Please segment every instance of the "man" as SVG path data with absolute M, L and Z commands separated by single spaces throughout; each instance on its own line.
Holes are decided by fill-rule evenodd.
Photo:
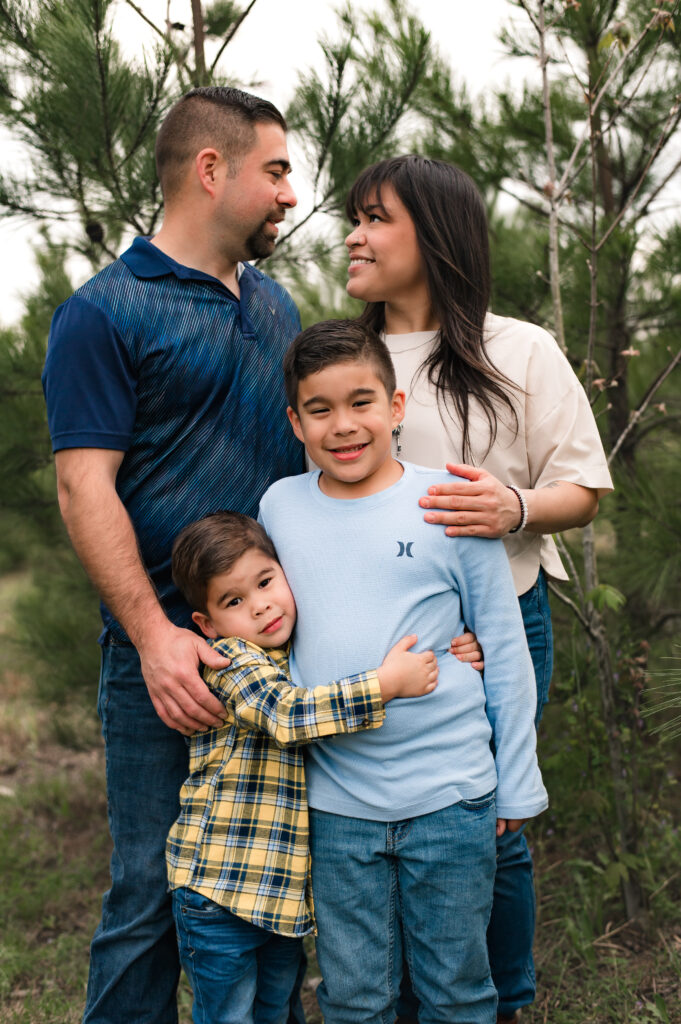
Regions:
M 219 723 L 225 710 L 201 680 L 201 663 L 217 669 L 225 664 L 190 627 L 192 613 L 172 584 L 170 569 L 171 542 L 183 526 L 220 507 L 255 515 L 262 494 L 274 479 L 304 470 L 302 448 L 290 436 L 280 367 L 283 353 L 300 326 L 296 307 L 286 291 L 244 261 L 271 254 L 281 220 L 297 201 L 290 185 L 284 118 L 271 103 L 232 88 L 193 89 L 172 108 L 157 135 L 156 162 L 165 202 L 163 226 L 153 239 L 139 239 L 114 263 L 81 287 L 54 315 L 43 378 L 56 463 L 60 507 L 75 550 L 102 597 L 103 630 L 99 707 L 106 747 L 110 828 L 114 844 L 111 864 L 112 886 L 104 898 L 102 918 L 92 942 L 85 1024 L 170 1024 L 177 1020 L 175 996 L 179 967 L 164 864 L 164 839 L 179 810 L 178 791 L 188 772 L 185 735 Z

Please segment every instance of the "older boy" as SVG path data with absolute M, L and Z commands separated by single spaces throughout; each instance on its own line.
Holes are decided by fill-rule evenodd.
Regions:
M 324 979 L 318 993 L 326 1024 L 376 1023 L 391 1019 L 399 983 L 402 934 L 423 1024 L 493 1024 L 497 998 L 490 976 L 486 945 L 495 863 L 495 834 L 541 812 L 548 804 L 536 760 L 533 717 L 536 698 L 531 663 L 503 544 L 474 538 L 450 538 L 422 521 L 417 499 L 445 475 L 396 461 L 391 454 L 392 433 L 403 417 L 405 393 L 398 391 L 388 351 L 377 336 L 356 322 L 336 321 L 317 325 L 300 334 L 287 353 L 284 366 L 291 425 L 320 470 L 273 484 L 261 502 L 261 520 L 273 539 L 301 612 L 292 661 L 293 679 L 312 685 L 316 679 L 337 677 L 374 663 L 409 624 L 440 659 L 440 685 L 432 696 L 389 707 L 381 731 L 329 739 L 310 748 L 307 762 L 313 875 L 319 925 L 318 956 Z M 473 627 L 485 652 L 485 681 L 469 666 L 443 657 L 458 622 Z
M 172 559 L 173 580 L 195 610 L 191 617 L 219 653 L 231 659 L 230 669 L 204 671 L 207 684 L 226 711 L 226 723 L 190 738 L 190 773 L 180 793 L 181 812 L 167 839 L 167 865 L 182 962 L 193 986 L 195 1024 L 285 1024 L 303 954 L 301 936 L 313 930 L 312 899 L 309 884 L 308 815 L 302 753 L 296 745 L 329 735 L 381 727 L 385 703 L 396 697 L 421 697 L 436 687 L 437 663 L 433 652 L 409 653 L 417 637 L 404 637 L 388 654 L 377 671 L 362 672 L 312 691 L 292 687 L 288 670 L 288 644 L 296 619 L 295 603 L 272 543 L 261 526 L 247 516 L 224 510 L 185 527 L 174 544 Z

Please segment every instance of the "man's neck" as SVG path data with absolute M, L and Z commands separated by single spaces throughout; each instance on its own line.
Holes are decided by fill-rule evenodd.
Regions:
M 179 264 L 209 275 L 218 279 L 238 298 L 240 293 L 237 275 L 238 262 L 233 262 L 206 250 L 201 243 L 201 232 L 198 227 L 190 234 L 165 222 L 150 242 Z
M 330 476 L 322 471 L 319 478 L 318 485 L 321 491 L 329 497 L 344 500 L 349 500 L 367 497 L 389 489 L 401 478 L 404 472 L 404 468 L 401 463 L 391 457 L 375 472 L 361 480 L 348 482 Z

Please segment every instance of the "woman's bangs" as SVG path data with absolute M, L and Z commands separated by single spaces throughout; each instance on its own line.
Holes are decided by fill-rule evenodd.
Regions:
M 383 164 L 377 164 L 368 168 L 360 174 L 352 186 L 346 200 L 345 208 L 348 219 L 352 222 L 358 212 L 366 213 L 369 202 L 381 201 L 381 188 L 390 178 L 390 169 Z

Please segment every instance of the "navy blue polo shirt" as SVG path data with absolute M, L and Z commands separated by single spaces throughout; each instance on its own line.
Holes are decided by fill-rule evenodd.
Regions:
M 116 482 L 117 490 L 131 518 L 146 567 L 169 617 L 178 625 L 191 626 L 190 610 L 171 582 L 170 561 L 173 539 L 183 526 L 214 510 L 229 508 L 256 517 L 261 496 L 272 481 L 304 470 L 303 452 L 288 423 L 281 365 L 284 352 L 300 327 L 299 313 L 287 291 L 252 266 L 246 264 L 241 275 L 239 301 L 219 280 L 175 262 L 142 237 L 117 260 L 81 287 L 55 313 L 51 327 L 43 379 L 53 451 L 81 446 L 124 451 Z M 123 629 L 103 606 L 104 629 L 117 639 L 126 639 Z

